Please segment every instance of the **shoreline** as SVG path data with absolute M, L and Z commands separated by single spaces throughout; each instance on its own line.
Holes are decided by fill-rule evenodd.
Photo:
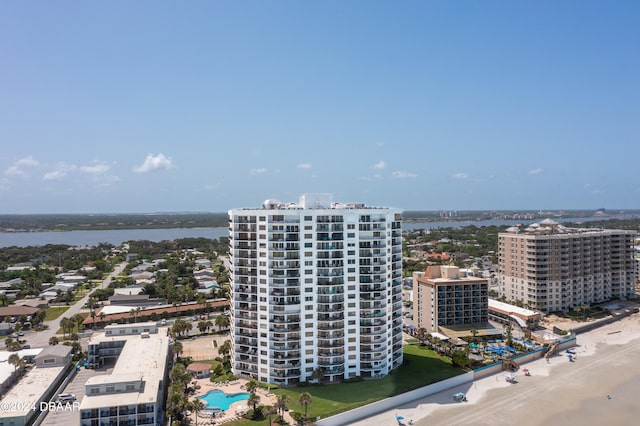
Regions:
M 595 424 L 605 422 L 616 424 L 634 424 L 640 416 L 640 405 L 635 404 L 635 393 L 640 386 L 640 363 L 634 363 L 640 355 L 640 314 L 634 314 L 618 321 L 578 335 L 575 348 L 576 362 L 570 362 L 564 350 L 551 357 L 548 363 L 542 358 L 522 365 L 516 376 L 516 384 L 507 383 L 500 373 L 431 395 L 357 422 L 352 425 L 364 426 L 372 424 L 387 425 L 397 425 L 396 415 L 402 417 L 405 425 L 411 420 L 416 426 L 449 425 L 541 425 L 560 425 L 570 421 L 579 424 Z M 453 402 L 451 395 L 457 392 L 465 392 L 469 402 Z M 524 376 L 523 367 L 532 372 L 530 377 Z

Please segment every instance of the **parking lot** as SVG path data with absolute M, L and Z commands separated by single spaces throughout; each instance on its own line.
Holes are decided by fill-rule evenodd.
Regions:
M 99 375 L 108 374 L 111 369 L 105 369 L 95 370 L 82 368 L 69 383 L 64 389 L 60 389 L 58 393 L 68 393 L 76 395 L 76 404 L 51 405 L 47 407 L 47 412 L 46 416 L 41 424 L 49 426 L 80 426 L 80 417 L 78 407 L 82 399 L 85 395 L 85 383 L 91 377 Z

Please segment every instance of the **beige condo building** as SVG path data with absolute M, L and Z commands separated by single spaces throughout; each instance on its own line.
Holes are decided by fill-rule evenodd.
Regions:
M 549 219 L 524 227 L 512 227 L 498 236 L 498 254 L 499 258 L 498 277 L 500 295 L 513 302 L 519 301 L 529 308 L 543 312 L 564 311 L 576 306 L 591 305 L 615 299 L 634 297 L 636 278 L 636 271 L 634 267 L 634 247 L 635 231 L 588 228 L 569 228 Z
M 485 329 L 488 322 L 488 280 L 468 275 L 455 266 L 441 266 L 433 265 L 428 266 L 424 274 L 416 275 L 414 283 L 414 302 L 413 307 L 414 319 L 417 328 L 424 328 L 431 333 L 442 332 L 451 337 L 458 331 L 463 335 L 468 335 L 471 329 Z

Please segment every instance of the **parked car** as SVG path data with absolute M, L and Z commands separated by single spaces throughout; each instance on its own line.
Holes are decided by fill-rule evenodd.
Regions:
M 60 402 L 64 403 L 67 402 L 72 402 L 76 400 L 76 396 L 74 394 L 68 393 L 62 393 L 58 395 L 57 401 Z

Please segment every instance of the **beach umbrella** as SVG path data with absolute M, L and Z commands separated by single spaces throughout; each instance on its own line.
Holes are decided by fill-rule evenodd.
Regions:
M 399 420 L 403 420 L 404 418 L 403 416 L 397 415 L 396 414 L 396 419 Z

